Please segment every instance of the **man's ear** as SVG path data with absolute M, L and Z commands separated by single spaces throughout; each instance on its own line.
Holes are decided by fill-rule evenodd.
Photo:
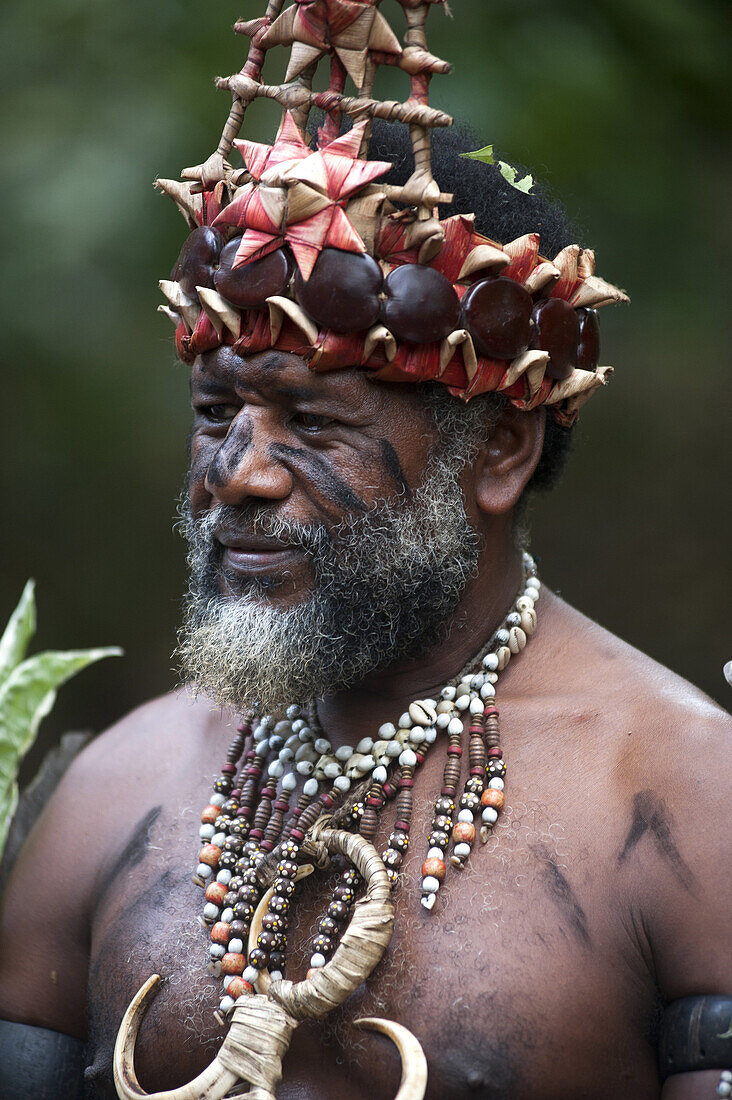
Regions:
M 479 510 L 488 515 L 501 515 L 511 510 L 515 505 L 538 464 L 543 449 L 546 410 L 540 407 L 527 413 L 509 405 L 503 413 L 491 437 L 481 450 L 476 460 L 475 500 Z

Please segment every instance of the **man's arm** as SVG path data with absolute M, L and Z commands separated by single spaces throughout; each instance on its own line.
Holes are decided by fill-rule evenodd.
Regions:
M 85 1043 L 78 1039 L 55 1031 L 0 1019 L 0 1100 L 19 1100 L 28 1096 L 36 1100 L 83 1100 L 84 1092 Z
M 28 837 L 10 875 L 0 909 L 0 1018 L 59 1031 L 81 1039 L 86 1039 L 86 983 L 88 966 L 90 909 L 96 849 L 94 800 L 84 779 L 88 770 L 83 754 L 66 773 Z
M 695 704 L 674 714 L 670 730 L 668 715 L 664 716 L 666 752 L 643 811 L 645 853 L 638 842 L 636 873 L 647 874 L 643 910 L 650 941 L 658 985 L 666 1005 L 662 1023 L 659 1060 L 663 1083 L 662 1100 L 692 1100 L 716 1097 L 722 1069 L 732 1069 L 732 936 L 731 932 L 732 886 L 729 841 L 730 737 L 732 726 L 729 717 L 713 705 Z

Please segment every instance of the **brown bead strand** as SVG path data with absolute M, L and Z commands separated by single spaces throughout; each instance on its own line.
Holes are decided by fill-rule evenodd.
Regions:
M 271 817 L 272 811 L 272 802 L 277 796 L 276 781 L 267 776 L 265 784 L 259 793 L 259 801 L 252 826 L 248 836 L 260 846 L 264 836 L 264 830 Z
M 413 808 L 413 788 L 415 767 L 404 765 L 400 769 L 396 783 L 397 792 L 396 799 L 396 819 L 388 841 L 388 846 L 382 855 L 391 884 L 395 886 L 398 880 L 398 872 L 409 845 L 409 837 Z M 425 758 L 421 753 L 416 753 L 418 764 Z
M 249 953 L 248 964 L 258 970 L 270 967 L 283 973 L 286 962 L 286 939 L 284 935 L 287 911 L 295 888 L 295 878 L 300 845 L 306 834 L 323 814 L 331 812 L 342 798 L 341 793 L 333 786 L 330 791 L 321 794 L 307 806 L 283 843 L 280 850 L 280 860 L 277 866 L 273 893 L 263 919 L 263 929 L 257 939 L 257 946 Z
M 506 767 L 500 742 L 499 719 L 499 713 L 494 701 L 486 706 L 484 710 L 485 730 L 485 741 L 487 752 L 487 763 L 485 771 L 487 785 L 481 796 L 481 805 L 484 811 L 489 808 L 494 811 L 497 818 L 505 804 L 505 796 L 503 790 L 490 787 L 490 780 L 495 779 L 504 779 L 506 774 Z M 482 822 L 480 833 L 481 843 L 486 843 L 490 836 L 495 822 Z
M 461 733 L 448 733 L 447 757 L 443 774 L 443 784 L 439 797 L 435 803 L 431 831 L 428 838 L 429 848 L 441 849 L 443 854 L 441 860 L 435 855 L 428 855 L 422 867 L 423 875 L 437 879 L 441 884 L 445 874 L 445 855 L 452 827 L 455 804 L 454 800 L 461 772 Z M 429 907 L 434 903 L 434 895 L 430 893 L 431 903 Z
M 366 840 L 372 841 L 376 832 L 380 812 L 386 800 L 383 786 L 377 782 L 373 782 L 365 799 L 364 811 L 360 821 L 359 832 Z
M 484 741 L 484 720 L 482 714 L 472 716 L 469 732 L 469 774 L 459 802 L 459 810 L 467 810 L 474 815 L 480 808 L 480 799 L 485 783 L 484 779 L 486 762 L 486 751 Z M 458 820 L 452 828 L 452 837 L 454 844 L 469 844 L 472 848 L 476 835 L 475 824 Z M 469 856 L 456 854 L 454 848 L 449 861 L 456 867 L 463 868 Z
M 289 810 L 290 793 L 281 789 L 272 805 L 272 815 L 266 828 L 261 844 L 262 851 L 270 852 L 275 847 L 283 833 L 284 816 Z
M 292 830 L 296 828 L 300 828 L 300 823 L 302 816 L 314 800 L 312 796 L 301 793 L 289 819 L 287 821 L 283 835 L 285 839 L 289 838 L 292 834 Z

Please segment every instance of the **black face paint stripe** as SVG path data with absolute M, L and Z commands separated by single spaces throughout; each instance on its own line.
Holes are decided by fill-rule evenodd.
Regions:
M 671 817 L 663 800 L 650 790 L 643 790 L 634 795 L 632 822 L 623 846 L 617 858 L 617 865 L 622 866 L 627 860 L 642 838 L 648 833 L 652 839 L 658 853 L 669 865 L 675 876 L 685 889 L 691 890 L 695 880 L 692 872 L 680 853 L 673 838 Z
M 411 498 L 411 490 L 406 480 L 398 455 L 389 441 L 381 437 L 379 440 L 382 460 L 384 466 L 393 480 L 399 487 L 402 494 L 407 498 Z
M 209 465 L 206 476 L 209 484 L 214 487 L 219 487 L 227 483 L 235 473 L 243 457 L 251 446 L 253 435 L 253 428 L 250 418 L 242 418 L 240 413 L 236 420 L 232 425 L 226 438 L 217 449 Z
M 271 444 L 270 453 L 275 457 L 285 457 L 291 460 L 307 474 L 323 498 L 343 510 L 354 512 L 364 512 L 368 510 L 368 506 L 330 467 L 326 460 L 314 453 L 285 444 Z

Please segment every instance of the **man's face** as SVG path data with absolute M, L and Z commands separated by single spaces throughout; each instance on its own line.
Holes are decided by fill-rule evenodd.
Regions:
M 297 357 L 271 351 L 245 360 L 222 348 L 195 361 L 192 384 L 194 416 L 189 504 L 183 519 L 190 549 L 191 583 L 180 649 L 184 676 L 218 701 L 242 708 L 259 704 L 267 709 L 329 693 L 353 683 L 375 669 L 428 651 L 452 618 L 468 581 L 476 573 L 480 539 L 466 518 L 460 481 L 464 459 L 440 439 L 424 404 L 412 387 L 376 384 L 355 369 L 316 375 Z
M 311 372 L 299 357 L 271 351 L 243 360 L 226 347 L 196 359 L 192 374 L 192 404 L 194 415 L 191 452 L 190 503 L 196 520 L 216 511 L 222 519 L 214 528 L 220 567 L 220 590 L 235 595 L 254 586 L 283 607 L 298 603 L 313 586 L 312 556 L 296 539 L 262 533 L 262 529 L 288 523 L 310 531 L 329 531 L 345 519 L 367 515 L 377 501 L 408 500 L 420 483 L 437 433 L 411 387 L 372 383 L 362 371 L 348 370 L 318 374 Z

